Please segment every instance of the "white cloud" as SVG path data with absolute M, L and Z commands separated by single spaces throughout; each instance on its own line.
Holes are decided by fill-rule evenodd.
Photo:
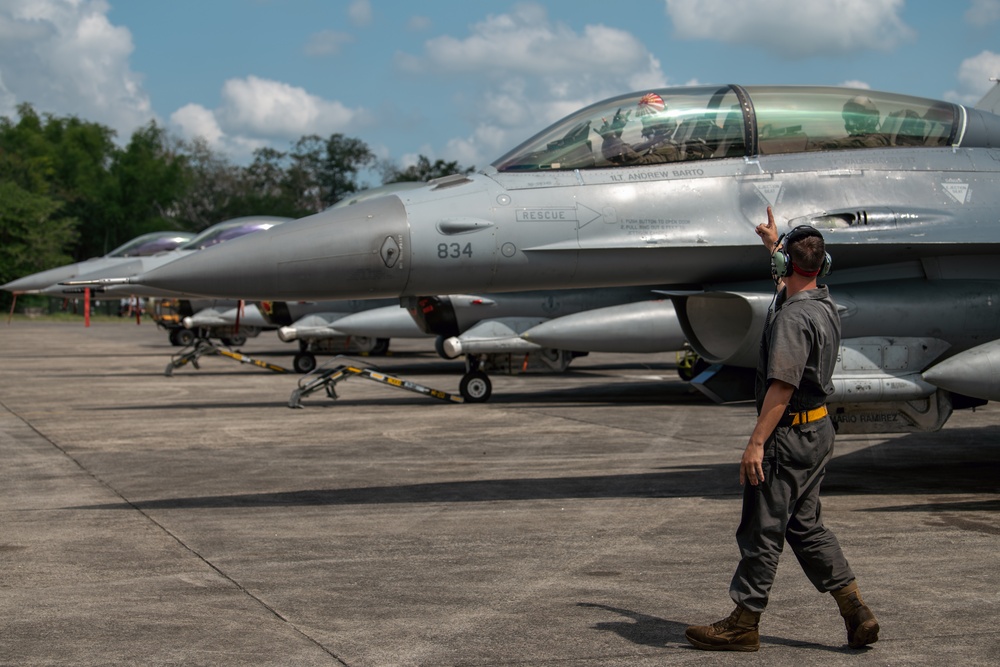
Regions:
M 551 22 L 542 6 L 530 4 L 516 6 L 511 14 L 489 16 L 485 21 L 475 24 L 471 35 L 463 39 L 447 36 L 433 38 L 426 43 L 425 56 L 421 61 L 424 69 L 457 73 L 492 71 L 501 76 L 514 72 L 546 75 L 589 72 L 599 75 L 629 76 L 637 69 L 645 71 L 650 67 L 649 53 L 642 43 L 628 32 L 598 24 L 586 26 L 582 34 L 577 34 L 564 24 Z
M 470 136 L 452 139 L 443 151 L 443 159 L 482 166 L 545 126 L 587 104 L 612 95 L 645 88 L 666 86 L 667 80 L 658 61 L 640 40 L 628 32 L 601 24 L 588 25 L 578 32 L 562 22 L 550 20 L 544 6 L 525 2 L 514 7 L 509 13 L 492 15 L 473 25 L 465 37 L 439 36 L 426 41 L 422 54 L 396 54 L 396 67 L 410 74 L 445 77 L 469 76 L 471 94 L 454 98 L 453 105 L 464 110 L 474 128 Z
M 749 44 L 784 57 L 840 56 L 866 50 L 890 50 L 915 34 L 899 17 L 905 0 L 829 0 L 822 2 L 806 2 L 802 0 L 666 0 L 667 12 L 673 22 L 677 38 L 708 39 L 728 43 Z
M 841 83 L 838 85 L 845 87 L 856 88 L 870 90 L 871 86 L 866 82 L 858 80 L 849 80 Z
M 427 16 L 412 16 L 407 23 L 407 29 L 411 31 L 418 32 L 427 30 L 432 26 L 432 22 Z
M 313 133 L 322 135 L 349 129 L 354 123 L 359 111 L 349 109 L 337 101 L 329 101 L 308 93 L 305 89 L 276 81 L 250 76 L 244 79 L 231 79 L 225 82 L 222 92 L 223 104 L 217 116 L 225 127 L 266 136 L 285 136 L 291 138 Z
M 346 132 L 364 125 L 363 119 L 369 114 L 363 109 L 351 109 L 336 101 L 329 101 L 309 93 L 303 88 L 276 81 L 250 76 L 243 79 L 230 79 L 223 85 L 221 107 L 211 110 L 196 104 L 188 104 L 171 114 L 171 124 L 186 140 L 201 136 L 212 148 L 232 152 L 237 159 L 247 158 L 253 149 L 278 140 L 295 140 L 304 135 L 315 134 L 323 136 L 338 132 Z
M 169 120 L 183 138 L 191 140 L 199 137 L 204 139 L 211 148 L 215 149 L 220 148 L 224 134 L 215 117 L 214 113 L 199 104 L 188 104 L 174 112 Z
M 142 89 L 141 77 L 130 69 L 129 59 L 133 49 L 132 36 L 127 28 L 112 25 L 107 18 L 109 7 L 105 0 L 77 0 L 70 2 L 55 0 L 2 0 L 0 8 L 0 114 L 11 116 L 16 105 L 25 102 L 32 104 L 36 110 L 61 115 L 73 115 L 109 126 L 116 131 L 120 141 L 127 141 L 134 130 L 155 117 L 148 96 Z
M 370 24 L 372 20 L 372 9 L 369 0 L 354 0 L 348 8 L 348 14 L 351 20 L 355 25 L 362 26 Z
M 977 26 L 992 23 L 1000 20 L 1000 0 L 972 0 L 971 5 L 964 15 L 967 22 Z
M 329 30 L 324 30 L 310 36 L 305 48 L 305 54 L 312 56 L 325 56 L 338 54 L 344 45 L 354 42 L 355 38 L 351 35 L 346 33 Z
M 944 95 L 946 99 L 963 104 L 973 105 L 981 99 L 994 84 L 990 79 L 1000 77 L 1000 54 L 984 51 L 979 54 L 963 61 L 960 66 L 958 76 L 959 86 L 957 90 L 949 91 Z

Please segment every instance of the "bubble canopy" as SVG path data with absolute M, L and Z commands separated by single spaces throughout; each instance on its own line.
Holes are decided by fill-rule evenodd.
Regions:
M 254 232 L 266 230 L 291 219 L 280 217 L 259 217 L 254 216 L 237 218 L 219 223 L 208 228 L 179 248 L 183 250 L 199 250 L 235 238 Z
M 996 146 L 1000 133 L 997 117 L 947 102 L 861 89 L 801 86 L 747 86 L 726 85 L 667 88 L 642 91 L 614 97 L 579 110 L 532 137 L 492 164 L 500 172 L 613 168 L 624 165 L 755 156 L 814 151 L 897 147 Z M 986 132 L 972 136 L 964 131 L 972 114 L 985 120 Z
M 192 240 L 195 234 L 187 232 L 180 232 L 168 231 L 166 232 L 155 232 L 142 235 L 135 238 L 108 253 L 105 257 L 125 257 L 148 256 L 161 252 L 174 249 L 186 242 Z

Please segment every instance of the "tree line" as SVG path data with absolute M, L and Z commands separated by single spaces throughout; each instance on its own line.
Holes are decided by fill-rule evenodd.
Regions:
M 302 136 L 284 152 L 269 147 L 255 150 L 250 165 L 237 165 L 199 139 L 189 142 L 172 137 L 154 121 L 136 130 L 125 146 L 117 146 L 113 129 L 72 116 L 40 115 L 29 103 L 17 107 L 17 118 L 0 117 L 0 284 L 45 269 L 102 255 L 143 233 L 172 230 L 198 232 L 216 223 L 246 215 L 272 215 L 298 218 L 318 212 L 366 187 L 357 181 L 363 171 L 380 173 L 383 184 L 401 181 L 422 181 L 455 173 L 470 173 L 475 168 L 419 156 L 418 163 L 401 170 L 393 161 L 378 160 L 364 141 L 335 133 L 326 138 L 315 135 Z M 0 297 L 8 304 L 9 294 L 3 293 Z

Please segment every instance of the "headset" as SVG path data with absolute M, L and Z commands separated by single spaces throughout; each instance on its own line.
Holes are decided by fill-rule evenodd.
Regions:
M 775 280 L 783 277 L 790 276 L 793 272 L 793 263 L 790 256 L 785 248 L 807 237 L 816 237 L 823 238 L 821 233 L 813 227 L 808 225 L 800 225 L 778 238 L 777 247 L 771 254 L 771 273 Z M 821 278 L 829 274 L 832 266 L 832 259 L 829 253 L 825 253 L 824 259 L 816 277 Z M 810 275 L 799 270 L 804 275 Z

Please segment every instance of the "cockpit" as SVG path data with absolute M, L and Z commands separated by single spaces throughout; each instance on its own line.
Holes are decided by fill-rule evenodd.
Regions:
M 492 163 L 499 172 L 584 169 L 820 151 L 884 148 L 971 146 L 996 147 L 1000 141 L 1000 118 L 946 102 L 869 90 L 824 87 L 751 86 L 726 85 L 667 88 L 619 96 L 584 108 L 551 126 Z M 977 116 L 984 131 L 966 133 L 970 113 Z
M 150 256 L 158 253 L 175 249 L 182 244 L 191 240 L 195 235 L 188 232 L 178 232 L 168 231 L 143 234 L 116 248 L 105 256 L 110 257 L 127 257 Z
M 185 250 L 198 250 L 221 243 L 225 241 L 251 233 L 265 230 L 290 219 L 285 218 L 242 217 L 219 223 L 208 228 L 178 249 Z

